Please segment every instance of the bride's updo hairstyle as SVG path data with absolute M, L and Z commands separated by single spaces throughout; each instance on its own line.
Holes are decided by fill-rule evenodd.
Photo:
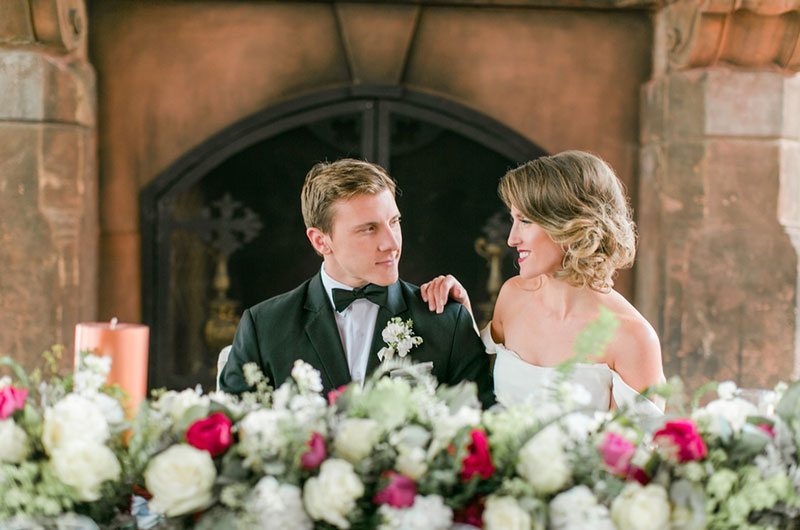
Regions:
M 506 173 L 500 182 L 498 190 L 501 198 L 507 207 L 515 206 L 523 216 L 540 226 L 566 252 L 560 269 L 554 276 L 578 287 L 587 286 L 596 291 L 607 292 L 612 288 L 615 270 L 632 266 L 635 255 L 636 234 L 630 208 L 621 183 L 609 165 L 597 156 L 582 151 L 566 151 L 555 155 L 538 158 Z

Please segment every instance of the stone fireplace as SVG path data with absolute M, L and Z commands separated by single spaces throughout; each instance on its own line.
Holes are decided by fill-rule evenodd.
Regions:
M 797 1 L 721 0 L 465 0 L 374 2 L 143 0 L 11 0 L 0 7 L 0 125 L 2 226 L 0 312 L 5 329 L 0 346 L 30 365 L 53 341 L 69 344 L 75 320 L 118 318 L 152 325 L 151 383 L 177 385 L 210 380 L 215 352 L 204 343 L 203 326 L 212 300 L 220 252 L 228 252 L 228 296 L 242 307 L 290 287 L 319 266 L 303 239 L 297 192 L 304 173 L 317 160 L 357 155 L 387 165 L 401 186 L 406 238 L 401 274 L 413 281 L 453 271 L 480 292 L 489 273 L 473 245 L 500 206 L 493 188 L 505 169 L 525 159 L 569 149 L 589 150 L 607 159 L 627 186 L 639 225 L 640 247 L 636 269 L 620 274 L 616 286 L 652 321 L 662 341 L 666 371 L 696 387 L 708 378 L 734 379 L 744 386 L 765 386 L 799 371 L 797 244 L 800 224 L 800 6 Z

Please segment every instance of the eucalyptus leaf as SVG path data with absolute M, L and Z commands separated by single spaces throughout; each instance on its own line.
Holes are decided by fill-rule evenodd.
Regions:
M 788 423 L 800 413 L 800 380 L 789 385 L 776 407 L 776 414 Z

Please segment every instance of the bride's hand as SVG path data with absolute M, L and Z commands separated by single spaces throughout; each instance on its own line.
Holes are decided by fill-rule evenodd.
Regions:
M 466 290 L 453 276 L 449 274 L 445 276 L 440 276 L 420 286 L 422 299 L 427 302 L 431 311 L 435 311 L 438 314 L 442 313 L 444 306 L 450 298 L 459 303 L 463 304 L 471 313 L 472 311 L 470 301 Z

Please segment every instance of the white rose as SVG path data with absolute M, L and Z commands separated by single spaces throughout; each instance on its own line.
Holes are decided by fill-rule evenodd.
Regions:
M 304 486 L 304 504 L 309 515 L 315 520 L 322 520 L 342 529 L 347 529 L 351 526 L 346 516 L 356 507 L 356 502 L 364 493 L 364 486 L 350 463 L 336 458 L 324 461 L 320 468 L 320 474 L 307 480 Z
M 395 465 L 396 470 L 402 474 L 415 480 L 419 480 L 428 470 L 426 459 L 426 451 L 418 447 L 408 448 L 405 446 L 400 446 L 399 453 Z
M 45 411 L 42 437 L 42 441 L 49 454 L 62 445 L 78 441 L 103 445 L 109 436 L 109 430 L 107 422 L 100 408 L 94 403 L 85 397 L 75 394 L 70 394 Z
M 566 437 L 561 429 L 555 424 L 551 424 L 531 438 L 520 450 L 517 466 L 517 472 L 531 484 L 536 492 L 540 494 L 547 494 L 554 493 L 568 485 L 571 479 L 571 468 L 568 456 L 564 449 Z
M 615 530 L 607 508 L 599 503 L 591 490 L 586 486 L 580 485 L 558 495 L 550 502 L 549 510 L 550 516 L 550 530 L 581 530 L 588 528 L 595 530 Z
M 200 450 L 186 444 L 173 445 L 155 457 L 148 465 L 144 473 L 146 487 L 153 496 L 149 504 L 151 510 L 172 517 L 187 514 L 205 507 L 212 502 L 212 490 L 217 474 L 212 458 L 207 451 Z
M 637 483 L 629 483 L 614 500 L 611 507 L 611 515 L 619 530 L 665 530 L 669 528 L 670 514 L 670 507 L 667 492 L 661 485 L 650 484 L 644 487 Z
M 342 422 L 336 435 L 334 443 L 336 454 L 349 462 L 354 464 L 368 456 L 377 442 L 379 441 L 381 434 L 381 428 L 378 422 L 372 419 L 356 418 L 348 418 Z
M 515 498 L 507 496 L 490 496 L 487 500 L 483 514 L 483 520 L 486 530 L 530 530 L 531 526 L 531 517 L 519 504 Z
M 4 420 L 0 420 L 0 462 L 15 464 L 21 463 L 28 457 L 31 451 L 31 446 L 26 432 L 15 423 L 11 418 Z
M 210 400 L 208 396 L 204 396 L 194 389 L 186 389 L 180 392 L 172 391 L 165 392 L 156 403 L 156 408 L 169 415 L 175 422 L 179 421 L 188 410 L 193 407 L 201 407 L 206 411 L 210 404 Z
M 100 490 L 103 483 L 107 481 L 116 481 L 120 478 L 121 467 L 114 453 L 107 446 L 91 442 L 77 441 L 61 445 L 52 451 L 51 464 L 54 474 L 61 482 L 76 489 L 79 501 L 92 502 L 100 499 Z
M 281 484 L 273 476 L 266 476 L 257 483 L 250 496 L 247 503 L 247 510 L 256 517 L 259 530 L 312 530 L 313 523 L 304 510 L 301 490 L 296 486 L 289 484 Z

